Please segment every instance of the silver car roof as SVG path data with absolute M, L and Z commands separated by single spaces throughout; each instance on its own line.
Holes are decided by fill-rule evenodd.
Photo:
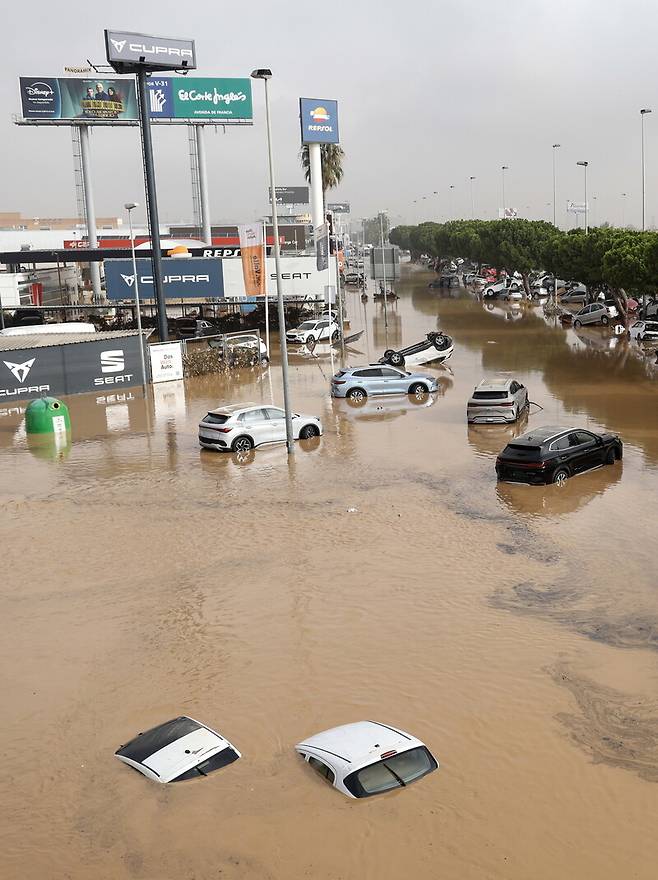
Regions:
M 264 404 L 257 404 L 249 402 L 247 403 L 221 406 L 211 410 L 209 412 L 216 414 L 225 414 L 232 415 L 248 410 L 262 408 Z

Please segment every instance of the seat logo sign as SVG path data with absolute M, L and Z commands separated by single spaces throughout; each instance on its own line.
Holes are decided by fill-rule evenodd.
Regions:
M 123 350 L 108 350 L 100 352 L 101 370 L 104 373 L 111 373 L 122 372 L 125 367 L 125 360 Z
M 35 362 L 36 358 L 33 358 L 21 364 L 4 361 L 5 366 L 9 369 L 19 383 L 24 382 L 28 375 L 32 367 Z

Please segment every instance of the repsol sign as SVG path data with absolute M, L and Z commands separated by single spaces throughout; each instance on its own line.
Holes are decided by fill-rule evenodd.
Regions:
M 200 299 L 210 297 L 222 298 L 224 294 L 223 272 L 220 259 L 203 257 L 166 258 L 162 260 L 163 276 L 166 296 L 177 299 L 184 298 Z M 106 289 L 107 298 L 114 300 L 133 300 L 135 295 L 135 273 L 131 259 L 104 260 Z M 153 272 L 150 258 L 138 258 L 137 263 L 138 286 L 147 288 L 141 294 L 153 297 Z

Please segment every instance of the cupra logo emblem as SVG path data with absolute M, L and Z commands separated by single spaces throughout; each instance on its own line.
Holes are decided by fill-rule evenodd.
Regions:
M 132 287 L 134 285 L 135 279 L 135 275 L 126 275 L 122 273 L 120 273 L 122 278 L 128 287 Z
M 24 382 L 30 371 L 36 359 L 35 357 L 21 364 L 18 364 L 4 361 L 5 366 L 10 370 L 18 382 Z
M 313 120 L 318 123 L 323 122 L 329 122 L 330 117 L 325 107 L 319 106 L 318 107 L 310 111 L 310 115 Z
M 117 52 L 120 53 L 122 52 L 126 44 L 127 40 L 115 40 L 111 38 L 111 41 Z

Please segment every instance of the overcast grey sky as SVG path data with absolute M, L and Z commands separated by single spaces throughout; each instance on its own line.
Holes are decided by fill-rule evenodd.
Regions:
M 271 66 L 277 184 L 303 184 L 299 161 L 298 97 L 338 98 L 342 145 L 346 153 L 344 182 L 334 196 L 352 201 L 352 217 L 367 216 L 383 207 L 411 222 L 448 218 L 449 186 L 453 184 L 453 215 L 470 216 L 469 176 L 475 175 L 475 214 L 492 218 L 501 202 L 500 167 L 507 164 L 507 203 L 525 216 L 549 219 L 552 199 L 551 144 L 559 142 L 557 203 L 563 223 L 565 199 L 583 200 L 582 172 L 575 161 L 588 159 L 592 220 L 621 224 L 625 191 L 625 222 L 641 223 L 640 107 L 654 108 L 646 123 L 648 221 L 658 222 L 658 84 L 657 69 L 658 6 L 649 0 L 408 0 L 404 3 L 335 0 L 331 3 L 269 2 L 229 3 L 138 0 L 80 4 L 49 0 L 32 0 L 3 9 L 4 75 L 0 84 L 3 153 L 1 210 L 19 210 L 28 215 L 57 216 L 76 214 L 69 129 L 14 127 L 11 115 L 19 112 L 18 75 L 63 75 L 63 66 L 104 61 L 103 27 L 196 39 L 198 75 L 245 76 L 256 66 Z M 216 134 L 207 129 L 212 222 L 251 220 L 266 210 L 267 178 L 262 83 L 254 83 L 255 126 Z M 126 200 L 144 201 L 137 129 L 96 130 L 92 139 L 97 214 L 119 215 Z M 154 135 L 161 220 L 190 219 L 191 203 L 186 128 L 159 127 Z

